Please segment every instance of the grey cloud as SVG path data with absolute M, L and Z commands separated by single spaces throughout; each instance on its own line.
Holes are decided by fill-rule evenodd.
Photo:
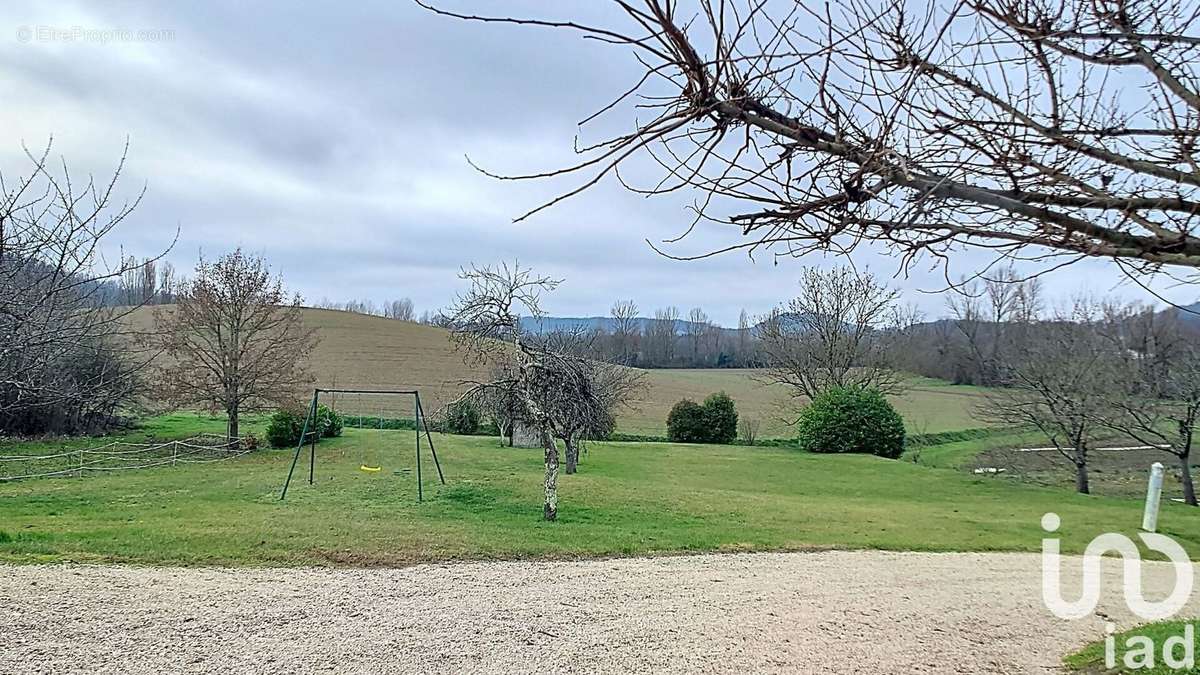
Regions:
M 335 3 L 254 2 L 159 3 L 146 1 L 96 6 L 31 5 L 11 7 L 0 27 L 0 93 L 5 99 L 0 125 L 20 132 L 0 146 L 0 169 L 20 171 L 19 140 L 37 145 L 54 132 L 57 149 L 81 169 L 102 171 L 112 163 L 126 135 L 132 140 L 127 189 L 149 184 L 147 199 L 122 232 L 123 249 L 144 255 L 160 250 L 179 224 L 182 238 L 170 257 L 181 269 L 191 266 L 198 251 L 214 254 L 239 245 L 264 253 L 293 286 L 312 299 L 413 297 L 419 309 L 437 308 L 452 299 L 459 265 L 516 258 L 568 280 L 547 306 L 559 314 L 603 314 L 616 298 L 634 298 L 647 312 L 660 305 L 703 306 L 721 322 L 734 323 L 740 307 L 759 314 L 792 292 L 797 261 L 779 262 L 762 253 L 755 264 L 739 253 L 693 263 L 672 262 L 654 254 L 643 241 L 670 238 L 686 227 L 691 194 L 647 201 L 610 182 L 519 225 L 509 220 L 571 184 L 567 181 L 520 183 L 492 181 L 467 166 L 464 154 L 497 171 L 541 170 L 571 161 L 576 123 L 640 74 L 625 52 L 559 31 L 472 24 L 436 17 L 407 2 Z M 41 24 L 173 29 L 174 40 L 150 44 L 29 44 L 14 39 L 16 26 Z M 1114 286 L 1119 279 L 1110 266 L 1096 262 L 1053 275 L 1051 284 L 1058 295 Z M 939 273 L 924 266 L 895 281 L 930 315 L 941 314 L 943 299 L 916 291 L 940 288 Z M 603 3 L 503 2 L 503 11 L 514 14 L 606 13 Z M 737 233 L 708 225 L 669 250 L 682 254 L 704 251 L 738 241 Z M 855 262 L 886 276 L 896 270 L 896 260 L 863 250 Z M 631 122 L 617 117 L 583 133 L 591 140 Z M 629 175 L 642 181 L 657 175 L 649 161 L 629 167 Z M 956 271 L 967 272 L 987 257 L 967 254 Z M 1173 289 L 1174 298 L 1192 301 L 1185 290 Z M 830 265 L 837 261 L 817 258 L 803 264 Z M 1137 290 L 1121 286 L 1116 292 L 1137 297 Z M 448 3 L 475 10 L 482 3 Z

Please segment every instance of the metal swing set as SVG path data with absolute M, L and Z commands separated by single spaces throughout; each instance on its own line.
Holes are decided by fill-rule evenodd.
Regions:
M 406 396 L 414 396 L 415 455 L 418 501 L 423 501 L 423 491 L 421 449 L 421 438 L 424 433 L 441 484 L 446 484 L 421 401 L 419 390 L 382 390 L 328 389 L 316 388 L 307 411 L 301 434 L 280 497 L 281 501 L 286 498 L 289 487 L 305 444 L 309 443 L 309 485 L 315 484 L 315 468 L 316 446 L 320 433 L 316 428 L 318 407 L 321 394 L 339 395 Z M 369 464 L 365 456 L 360 463 L 360 470 L 369 473 L 378 473 L 382 471 L 382 463 Z M 381 411 L 379 429 L 383 430 L 383 417 Z M 360 428 L 362 416 L 360 412 Z

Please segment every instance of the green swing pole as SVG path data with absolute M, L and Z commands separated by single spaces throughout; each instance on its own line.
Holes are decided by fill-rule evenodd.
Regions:
M 427 420 L 423 413 L 423 406 L 420 401 L 419 392 L 415 394 L 417 407 L 421 414 L 422 424 L 438 474 L 440 483 L 445 486 L 445 479 L 436 453 L 436 449 L 432 440 Z M 418 428 L 418 435 L 421 433 Z
M 320 435 L 318 428 L 317 412 L 318 408 L 318 393 L 314 393 L 311 410 L 311 414 L 313 422 L 312 426 L 313 431 L 309 432 L 310 438 L 310 468 L 309 481 L 310 485 L 314 484 L 315 472 L 315 448 Z
M 414 398 L 414 427 L 416 434 L 416 471 L 418 487 L 418 502 L 423 502 L 423 490 L 420 447 L 421 427 L 419 396 Z
M 280 499 L 281 501 L 285 499 L 291 480 L 304 444 L 306 433 L 315 410 L 317 398 L 320 390 L 318 389 L 314 391 L 313 399 L 306 416 L 301 435 L 290 467 L 289 472 L 281 493 Z M 310 483 L 311 481 L 311 468 L 312 464 L 310 462 Z

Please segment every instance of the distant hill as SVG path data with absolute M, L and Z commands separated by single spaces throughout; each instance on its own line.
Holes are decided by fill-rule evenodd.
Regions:
M 321 341 L 312 354 L 311 367 L 318 386 L 328 388 L 419 389 L 429 413 L 451 400 L 466 386 L 462 381 L 486 376 L 486 369 L 464 363 L 462 356 L 452 350 L 446 330 L 431 326 L 341 311 L 307 308 L 303 310 L 306 325 L 316 329 Z M 670 407 L 682 397 L 700 401 L 711 392 L 724 390 L 736 400 L 740 414 L 762 422 L 762 437 L 790 437 L 795 431 L 779 419 L 778 402 L 787 398 L 785 390 L 759 382 L 752 371 L 733 369 L 646 369 L 646 393 L 631 409 L 618 414 L 619 432 L 665 435 L 665 420 Z M 969 414 L 980 394 L 976 388 L 921 384 L 895 402 L 912 428 L 930 432 L 962 429 L 980 425 Z M 137 309 L 130 319 L 141 329 L 152 326 L 153 306 Z M 339 409 L 349 413 L 352 397 L 337 400 Z M 381 414 L 378 410 L 366 410 L 366 414 Z
M 1185 306 L 1180 309 L 1184 310 L 1179 312 L 1180 319 L 1190 324 L 1200 326 L 1200 301 L 1191 305 Z
M 527 332 L 535 334 L 543 334 L 555 332 L 592 331 L 615 332 L 618 322 L 611 317 L 531 317 L 527 316 L 520 319 L 521 328 Z M 648 333 L 656 324 L 656 320 L 648 317 L 636 317 L 633 321 L 641 333 Z M 675 335 L 684 335 L 693 322 L 680 319 L 675 321 Z
M 602 331 L 610 334 L 616 331 L 618 322 L 611 317 L 553 317 L 548 316 L 538 318 L 525 316 L 520 319 L 522 330 L 535 334 L 543 334 L 561 331 L 567 332 L 576 331 Z M 799 330 L 803 324 L 802 315 L 791 313 L 783 313 L 778 318 L 785 330 Z M 656 319 L 645 317 L 636 317 L 633 321 L 642 334 L 649 333 L 656 324 Z M 696 323 L 683 319 L 677 319 L 675 323 L 674 333 L 681 336 L 688 334 L 689 330 Z M 751 335 L 761 335 L 765 321 L 761 321 L 749 327 Z M 737 329 L 717 325 L 723 336 L 734 337 L 737 333 Z

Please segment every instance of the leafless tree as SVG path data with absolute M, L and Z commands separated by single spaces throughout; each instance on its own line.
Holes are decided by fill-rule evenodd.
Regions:
M 175 307 L 155 312 L 156 340 L 167 358 L 160 366 L 158 375 L 165 399 L 177 405 L 201 405 L 228 415 L 228 437 L 238 437 L 240 413 L 293 404 L 302 396 L 301 388 L 314 380 L 306 369 L 306 360 L 318 341 L 314 330 L 304 328 L 300 295 L 288 295 L 279 276 L 273 278 L 264 259 L 238 249 L 211 262 L 202 258 L 195 268 L 194 277 L 179 289 Z
M 1015 426 L 1032 426 L 1044 434 L 1061 455 L 1071 462 L 1076 471 L 1076 490 L 1081 493 L 1089 493 L 1088 460 L 1098 435 L 1113 416 L 1111 393 L 1118 385 L 1117 353 L 1103 336 L 1095 303 L 1085 299 L 1076 301 L 1070 309 L 1039 325 L 1021 353 L 1011 355 L 1006 367 L 1001 387 L 989 394 L 978 412 L 982 418 Z
M 414 306 L 413 301 L 406 297 L 401 299 L 390 302 L 384 310 L 384 316 L 387 318 L 404 321 L 413 321 L 414 317 Z
M 488 416 L 495 424 L 501 438 L 505 445 L 512 446 L 515 426 L 522 417 L 523 406 L 521 393 L 513 386 L 504 386 L 505 383 L 518 383 L 515 360 L 506 360 L 500 359 L 492 366 L 486 386 L 474 386 L 475 391 L 466 397 Z
M 589 391 L 586 396 L 580 397 L 567 389 L 559 389 L 552 410 L 553 427 L 558 438 L 563 441 L 565 449 L 565 472 L 570 475 L 576 473 L 580 457 L 581 440 L 591 437 L 605 437 L 615 425 L 615 416 L 619 409 L 629 407 L 634 396 L 644 389 L 644 372 L 621 365 L 583 358 L 574 364 L 584 376 Z
M 739 366 L 743 367 L 754 361 L 753 357 L 750 353 L 750 345 L 752 339 L 749 316 L 744 308 L 740 310 L 737 332 L 738 346 Z
M 174 265 L 169 261 L 163 261 L 159 268 L 159 277 L 158 286 L 161 302 L 165 304 L 173 302 L 178 281 Z
M 586 190 L 636 156 L 659 162 L 664 177 L 633 189 L 654 195 L 697 190 L 696 217 L 735 225 L 746 240 L 730 248 L 772 248 L 776 256 L 849 250 L 863 242 L 881 242 L 907 265 L 926 254 L 942 260 L 967 247 L 987 250 L 1003 260 L 1023 256 L 1057 266 L 1089 256 L 1107 258 L 1130 275 L 1200 267 L 1200 72 L 1199 8 L 1193 2 L 993 0 L 916 4 L 843 0 L 834 4 L 745 0 L 614 0 L 612 18 L 598 25 L 533 17 L 482 17 L 430 8 L 457 18 L 562 29 L 633 54 L 641 65 L 627 90 L 613 93 L 586 122 L 624 114 L 629 132 L 582 145 L 580 162 L 558 170 L 508 178 L 580 175 L 579 185 L 522 217 Z
M 109 308 L 112 287 L 138 266 L 122 256 L 115 266 L 105 264 L 101 249 L 110 246 L 113 234 L 138 205 L 142 193 L 123 203 L 118 196 L 124 154 L 110 177 L 101 181 L 89 175 L 82 181 L 68 169 L 66 162 L 51 162 L 49 143 L 40 155 L 25 151 L 29 166 L 23 175 L 0 172 L 0 433 L 69 433 L 92 430 L 108 424 L 121 407 L 131 402 L 137 390 L 137 377 L 147 359 L 124 346 L 129 331 L 123 319 L 137 307 Z
M 675 349 L 677 325 L 680 314 L 678 308 L 673 306 L 669 306 L 655 311 L 655 318 L 652 324 L 651 333 L 652 342 L 655 346 L 655 356 L 663 365 L 670 366 L 675 358 Z
M 900 389 L 900 381 L 892 366 L 889 348 L 890 332 L 898 330 L 903 315 L 897 303 L 898 292 L 878 282 L 870 273 L 858 273 L 846 266 L 828 271 L 812 268 L 802 269 L 799 295 L 776 310 L 762 325 L 761 345 L 769 367 L 762 376 L 768 381 L 786 386 L 795 399 L 811 399 L 832 387 L 871 387 L 893 394 Z
M 125 263 L 126 271 L 121 280 L 121 288 L 124 304 L 132 306 L 139 306 L 147 304 L 158 304 L 160 299 L 158 282 L 159 278 L 156 259 L 144 258 L 140 264 L 135 257 L 129 256 Z
M 640 386 L 641 378 L 639 371 L 586 358 L 588 334 L 559 332 L 543 336 L 529 335 L 522 331 L 520 320 L 522 313 L 538 318 L 543 316 L 540 306 L 541 294 L 555 289 L 560 282 L 519 266 L 503 264 L 497 267 L 468 267 L 459 276 L 470 283 L 470 289 L 459 295 L 450 311 L 451 340 L 469 361 L 494 363 L 489 381 L 473 382 L 459 400 L 471 401 L 507 421 L 519 421 L 533 427 L 539 435 L 544 450 L 543 519 L 556 520 L 558 509 L 557 485 L 560 459 L 556 439 L 565 442 L 568 473 L 574 473 L 578 460 L 581 437 L 610 429 L 614 414 Z
M 739 430 L 742 441 L 746 444 L 753 446 L 758 438 L 760 426 L 760 420 L 742 414 L 739 418 Z
M 699 307 L 694 307 L 689 311 L 684 330 L 692 350 L 692 367 L 700 367 L 703 363 L 701 356 L 701 348 L 711 329 L 708 315 Z
M 1042 303 L 1041 281 L 1037 278 L 1022 279 L 1012 267 L 1005 267 L 988 277 L 962 281 L 953 293 L 948 296 L 947 303 L 966 350 L 962 357 L 972 374 L 964 380 L 970 383 L 991 386 L 998 384 L 1007 353 L 1021 350 L 1025 328 L 1035 322 L 1043 310 Z
M 615 344 L 615 356 L 619 363 L 627 365 L 633 363 L 636 359 L 637 342 L 640 337 L 640 328 L 637 319 L 639 309 L 636 303 L 631 300 L 616 301 L 610 310 L 610 314 L 614 321 L 614 328 L 613 337 Z
M 1183 334 L 1173 312 L 1157 312 L 1153 308 L 1132 304 L 1109 304 L 1105 319 L 1105 334 L 1115 346 L 1117 374 L 1112 388 L 1107 390 L 1114 413 L 1100 420 L 1102 424 L 1141 443 L 1158 447 L 1174 456 L 1178 462 L 1185 503 L 1196 507 L 1197 500 L 1190 467 L 1191 453 L 1200 420 L 1200 346 Z
M 538 318 L 543 316 L 540 306 L 541 293 L 555 290 L 561 281 L 534 274 L 530 269 L 504 264 L 496 268 L 472 266 L 461 271 L 460 278 L 470 283 L 470 288 L 459 296 L 449 311 L 452 341 L 468 360 L 478 363 L 511 360 L 511 365 L 500 372 L 507 374 L 505 380 L 473 383 L 459 400 L 477 400 L 497 397 L 499 392 L 518 395 L 522 414 L 537 431 L 544 448 L 543 515 L 544 520 L 556 520 L 558 508 L 557 482 L 559 467 L 559 453 L 553 432 L 549 399 L 558 397 L 559 391 L 565 389 L 583 397 L 588 394 L 583 375 L 577 369 L 577 358 L 570 354 L 559 352 L 524 334 L 520 325 L 521 313 Z

